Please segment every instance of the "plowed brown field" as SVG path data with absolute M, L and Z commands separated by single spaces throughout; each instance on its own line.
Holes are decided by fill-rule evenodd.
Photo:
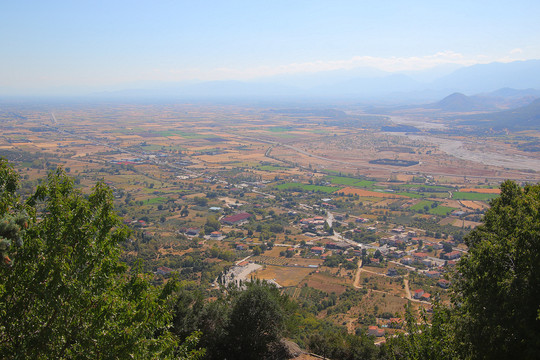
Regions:
M 500 189 L 496 189 L 480 188 L 465 188 L 460 190 L 460 191 L 465 192 L 486 193 L 493 194 L 500 194 Z
M 343 193 L 346 195 L 352 194 L 356 194 L 360 196 L 361 197 L 369 197 L 390 198 L 406 198 L 406 196 L 389 193 L 379 192 L 372 191 L 354 188 L 348 187 L 347 187 L 334 192 L 339 194 Z

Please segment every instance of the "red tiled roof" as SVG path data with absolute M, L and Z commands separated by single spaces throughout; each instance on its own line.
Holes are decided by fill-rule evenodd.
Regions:
M 247 219 L 252 216 L 251 214 L 243 212 L 244 213 L 240 213 L 226 217 L 221 220 L 223 222 L 230 222 L 232 223 L 240 221 Z

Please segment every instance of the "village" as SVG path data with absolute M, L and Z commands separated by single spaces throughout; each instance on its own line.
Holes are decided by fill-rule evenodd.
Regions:
M 102 179 L 113 190 L 117 209 L 132 233 L 131 240 L 124 245 L 124 260 L 129 266 L 141 261 L 145 270 L 154 273 L 158 282 L 165 282 L 172 276 L 198 284 L 211 297 L 230 286 L 241 286 L 249 281 L 268 281 L 317 316 L 347 329 L 348 333 L 369 333 L 381 341 L 401 330 L 406 305 L 412 307 L 418 315 L 429 314 L 432 304 L 448 302 L 449 276 L 459 258 L 468 252 L 462 240 L 467 232 L 479 225 L 482 215 L 498 192 L 498 183 L 506 176 L 527 180 L 537 178 L 537 173 L 492 167 L 482 170 L 477 164 L 449 156 L 432 144 L 386 134 L 367 122 L 362 128 L 349 128 L 312 116 L 293 123 L 291 119 L 263 112 L 264 120 L 246 116 L 241 110 L 221 109 L 214 113 L 194 107 L 182 108 L 182 122 L 177 120 L 178 108 L 159 108 L 160 122 L 141 120 L 156 113 L 157 109 L 140 108 L 140 117 L 127 116 L 116 109 L 89 109 L 85 122 L 69 122 L 79 113 L 74 109 L 56 110 L 53 120 L 48 112 L 20 111 L 21 118 L 3 133 L 0 149 L 6 157 L 12 156 L 29 189 L 49 170 L 59 165 L 74 178 L 77 186 L 83 191 Z M 411 162 L 375 162 L 371 160 L 397 157 Z M 465 176 L 453 168 L 470 169 Z M 102 116 L 105 112 L 115 117 L 115 122 Z M 215 121 L 220 114 L 229 120 Z M 343 151 L 356 155 L 343 158 Z

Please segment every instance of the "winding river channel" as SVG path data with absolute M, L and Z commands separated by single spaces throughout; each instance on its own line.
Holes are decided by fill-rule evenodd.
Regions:
M 412 140 L 430 143 L 438 146 L 440 150 L 450 155 L 460 159 L 480 163 L 484 165 L 503 167 L 511 169 L 540 171 L 540 160 L 533 157 L 529 157 L 517 154 L 506 154 L 499 152 L 477 150 L 468 148 L 466 142 L 459 140 L 445 138 L 425 135 L 408 134 L 400 133 L 384 133 L 399 136 L 406 136 Z

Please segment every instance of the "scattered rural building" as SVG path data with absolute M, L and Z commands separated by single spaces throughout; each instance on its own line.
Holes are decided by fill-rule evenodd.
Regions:
M 344 251 L 352 247 L 351 246 L 351 245 L 345 242 L 339 242 L 333 243 L 335 242 L 331 242 L 327 244 L 326 243 L 326 248 L 329 249 L 334 249 Z
M 234 225 L 240 224 L 247 221 L 252 215 L 248 213 L 244 212 L 243 212 L 225 217 L 220 220 L 223 224 Z
M 423 259 L 422 258 L 421 263 L 427 267 L 431 267 L 432 265 L 432 261 L 429 259 Z
M 437 285 L 442 288 L 445 289 L 447 289 L 450 285 L 450 281 L 449 281 L 445 279 L 440 279 L 439 281 L 438 279 Z
M 422 289 L 418 289 L 414 291 L 414 298 L 416 299 L 420 299 L 424 293 L 424 290 Z
M 325 217 L 319 216 L 312 218 L 307 218 L 300 220 L 301 223 L 305 225 L 311 225 L 309 224 L 316 225 L 323 225 L 325 221 L 324 218 Z
M 324 252 L 324 248 L 322 247 L 315 247 L 311 248 L 311 251 L 315 254 L 320 255 Z
M 405 257 L 401 259 L 400 262 L 405 265 L 411 265 L 413 262 L 412 258 L 409 257 Z
M 200 229 L 194 228 L 188 228 L 185 233 L 186 235 L 191 236 L 195 236 L 199 235 L 200 231 Z
M 156 274 L 158 274 L 164 276 L 169 276 L 174 270 L 170 268 L 162 266 L 163 267 L 158 267 L 157 271 L 156 269 Z
M 385 332 L 385 330 L 380 328 L 376 326 L 369 326 L 368 331 L 368 335 L 377 336 L 375 337 L 380 337 L 384 336 Z

